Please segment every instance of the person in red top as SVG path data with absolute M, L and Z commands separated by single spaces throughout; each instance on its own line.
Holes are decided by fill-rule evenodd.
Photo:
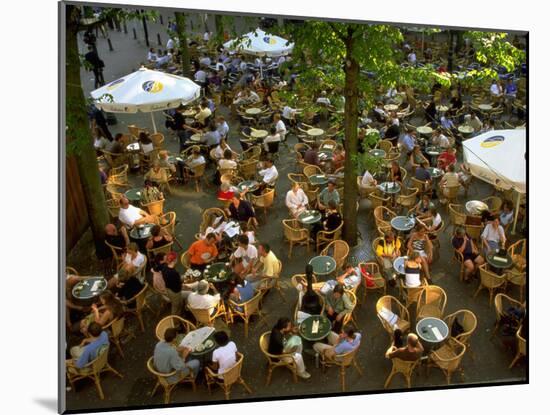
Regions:
M 199 240 L 193 243 L 190 247 L 188 251 L 190 256 L 190 260 L 191 268 L 202 271 L 206 268 L 206 265 L 213 261 L 218 255 L 218 250 L 216 246 L 216 235 L 213 233 L 209 233 L 204 240 Z
M 438 158 L 437 163 L 438 168 L 442 169 L 442 170 L 446 171 L 448 166 L 456 164 L 457 160 L 456 155 L 456 149 L 450 147 L 440 154 Z

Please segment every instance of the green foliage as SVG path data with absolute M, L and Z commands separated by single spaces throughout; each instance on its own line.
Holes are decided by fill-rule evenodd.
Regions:
M 498 65 L 505 67 L 507 71 L 512 71 L 523 62 L 525 62 L 526 56 L 525 52 L 515 47 L 508 39 L 509 35 L 501 32 L 492 32 L 470 31 L 465 33 L 465 37 L 471 40 L 474 47 L 476 60 L 480 63 L 487 66 Z
M 364 153 L 355 155 L 355 162 L 356 162 L 358 171 L 361 172 L 368 170 L 372 175 L 379 173 L 383 171 L 386 163 L 383 158 L 373 156 L 369 154 L 369 150 L 373 149 L 376 145 L 380 139 L 380 135 L 374 132 L 371 132 L 366 134 L 362 141 L 361 145 Z

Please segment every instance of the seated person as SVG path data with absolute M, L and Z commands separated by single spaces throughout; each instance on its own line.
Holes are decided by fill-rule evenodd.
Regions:
M 419 287 L 421 284 L 421 271 L 422 267 L 421 262 L 421 258 L 417 251 L 412 251 L 405 262 L 405 287 L 410 288 Z
M 514 212 L 513 207 L 511 202 L 507 200 L 505 200 L 502 205 L 502 209 L 501 212 L 499 216 L 500 224 L 505 228 L 513 222 L 514 216 Z
M 455 168 L 452 164 L 448 166 L 447 171 L 443 176 L 439 184 L 442 190 L 444 197 L 448 197 L 449 193 L 448 187 L 460 186 L 459 175 L 455 172 Z
M 308 209 L 308 205 L 309 201 L 307 196 L 301 187 L 299 183 L 294 182 L 291 189 L 287 193 L 285 203 L 291 214 L 295 219 L 301 213 Z
M 415 250 L 420 255 L 422 266 L 426 279 L 430 282 L 431 280 L 429 267 L 433 260 L 433 245 L 429 237 L 426 232 L 426 228 L 421 223 L 417 223 L 408 240 L 407 248 L 409 255 Z
M 269 187 L 274 187 L 278 176 L 278 172 L 276 167 L 271 159 L 267 159 L 264 163 L 264 168 L 257 173 L 262 177 L 262 181 L 259 188 L 255 193 L 259 195 L 264 188 Z
M 318 196 L 318 209 L 323 213 L 327 208 L 330 200 L 332 200 L 337 206 L 340 202 L 340 196 L 336 188 L 336 184 L 334 180 L 329 180 L 326 188 L 322 190 Z
M 378 243 L 378 245 L 376 248 L 376 255 L 381 263 L 383 269 L 382 271 L 385 276 L 387 280 L 392 280 L 395 278 L 393 264 L 394 260 L 401 255 L 401 242 L 399 238 L 395 238 L 394 232 L 390 230 L 385 235 Z
M 496 251 L 500 248 L 504 248 L 506 242 L 506 238 L 504 230 L 500 223 L 499 217 L 491 217 L 490 220 L 485 227 L 481 235 L 481 239 L 483 248 L 486 254 L 492 251 Z
M 244 270 L 242 275 L 247 276 L 251 274 L 258 259 L 258 250 L 254 245 L 250 244 L 247 235 L 239 235 L 237 241 L 239 246 L 231 256 L 231 259 L 236 258 L 242 258 Z
M 396 160 L 391 162 L 391 167 L 388 176 L 388 181 L 393 182 L 397 182 L 401 184 L 402 184 L 402 173 L 399 165 Z
M 158 218 L 157 218 L 138 208 L 130 204 L 127 198 L 123 196 L 120 200 L 119 220 L 128 228 L 131 228 L 143 224 L 150 223 L 154 224 L 158 222 Z
M 198 146 L 195 146 L 192 151 L 192 153 L 185 162 L 185 168 L 184 172 L 186 177 L 193 177 L 195 168 L 206 163 L 204 156 L 202 155 Z
M 269 147 L 268 143 L 279 143 L 282 141 L 280 136 L 275 126 L 271 126 L 270 128 L 269 135 L 266 136 L 263 141 L 263 148 L 266 153 L 270 153 Z
M 169 157 L 168 151 L 164 150 L 160 150 L 162 151 L 159 151 L 159 158 L 158 162 L 159 166 L 163 169 L 168 169 L 171 173 L 175 173 L 176 171 L 176 166 L 168 160 L 168 155 Z
M 91 307 L 92 313 L 87 316 L 77 324 L 80 331 L 85 337 L 89 336 L 88 330 L 90 322 L 94 322 L 98 324 L 102 327 L 108 324 L 112 321 L 122 316 L 124 312 L 123 307 L 119 300 L 114 295 L 110 290 L 106 290 L 99 296 L 100 304 L 99 308 L 94 302 Z
M 105 227 L 105 241 L 111 245 L 122 249 L 126 247 L 130 242 L 126 228 L 122 225 L 119 232 L 115 225 L 111 224 L 107 224 Z
M 109 346 L 109 337 L 108 332 L 103 330 L 101 325 L 95 322 L 91 322 L 86 329 L 89 336 L 82 340 L 82 342 L 77 346 L 71 347 L 70 352 L 72 359 L 66 361 L 67 369 L 74 367 L 78 369 L 81 369 L 98 357 L 99 352 L 105 347 Z
M 269 343 L 267 352 L 273 355 L 291 354 L 297 368 L 297 375 L 306 380 L 312 376 L 307 372 L 301 352 L 302 352 L 302 347 L 301 340 L 297 335 L 297 328 L 293 327 L 289 318 L 280 318 L 270 333 Z M 282 360 L 290 359 L 290 357 L 284 357 Z
M 386 353 L 386 358 L 390 359 L 397 358 L 404 361 L 414 361 L 418 360 L 423 355 L 424 349 L 416 334 L 410 332 L 407 336 L 407 346 L 398 348 L 396 346 L 392 345 Z
M 194 117 L 198 126 L 203 127 L 207 125 L 206 120 L 210 117 L 212 113 L 208 105 L 208 101 L 204 100 L 203 99 L 199 105 L 199 111 Z
M 319 145 L 317 142 L 313 142 L 310 149 L 307 150 L 304 155 L 303 161 L 308 164 L 318 166 L 320 165 L 320 162 L 318 152 Z
M 251 273 L 247 278 L 254 288 L 257 288 L 262 280 L 268 279 L 269 281 L 268 287 L 272 287 L 275 283 L 277 278 L 279 278 L 280 268 L 279 260 L 272 250 L 268 243 L 263 242 L 258 245 L 257 254 L 258 252 L 259 259 L 253 267 Z
M 123 257 L 123 265 L 126 269 L 131 275 L 135 275 L 143 264 L 145 263 L 146 259 L 145 255 L 140 252 L 138 246 L 134 241 L 127 245 L 126 253 Z
M 222 182 L 220 185 L 220 189 L 217 193 L 217 197 L 219 200 L 226 201 L 230 201 L 234 198 L 235 190 L 236 188 L 231 185 L 231 184 L 226 182 Z
M 257 225 L 257 221 L 255 216 L 255 212 L 250 202 L 244 200 L 241 194 L 235 191 L 232 200 L 231 198 L 231 203 L 226 210 L 228 216 L 237 221 L 247 223 L 252 218 L 254 223 Z
M 415 145 L 414 149 L 410 155 L 409 160 L 412 170 L 414 171 L 424 163 L 428 166 L 429 166 L 429 162 L 422 153 L 421 151 L 421 147 L 417 145 Z
M 116 281 L 117 279 L 116 288 L 116 296 L 123 300 L 127 300 L 131 299 L 141 292 L 144 286 L 140 281 L 125 268 L 123 267 L 118 271 Z M 133 309 L 136 307 L 135 302 L 128 304 L 128 307 Z
M 173 241 L 173 237 L 167 231 L 162 229 L 159 225 L 154 225 L 151 229 L 151 236 L 148 240 L 146 244 L 146 249 L 154 249 L 165 246 Z
M 351 290 L 359 286 L 361 282 L 361 271 L 359 267 L 355 267 L 346 261 L 343 266 L 344 273 L 336 277 L 336 280 L 330 280 L 326 281 L 320 289 L 321 294 L 326 295 L 331 291 L 332 291 L 337 284 L 341 284 L 347 289 Z
M 255 291 L 253 285 L 237 273 L 236 272 L 237 276 L 235 278 L 235 284 L 233 288 L 229 290 L 229 298 L 233 301 L 238 304 L 242 304 L 248 301 L 254 297 Z M 241 311 L 242 311 L 242 307 L 236 307 Z M 242 259 L 241 261 L 234 261 L 242 263 Z
M 325 297 L 325 313 L 332 324 L 333 330 L 337 332 L 341 330 L 344 318 L 347 314 L 351 314 L 354 308 L 350 296 L 346 293 L 342 284 L 338 283 Z
M 471 239 L 466 233 L 463 227 L 457 227 L 454 235 L 452 239 L 452 244 L 455 250 L 459 252 L 463 255 L 464 275 L 464 281 L 469 282 L 479 266 L 485 263 L 483 256 L 479 255 L 479 251 L 474 240 Z
M 164 196 L 163 194 L 154 183 L 148 180 L 145 180 L 145 184 L 143 189 L 141 193 L 141 204 L 144 205 L 154 202 L 164 200 Z
M 342 145 L 341 144 L 337 144 L 333 154 L 332 165 L 333 172 L 343 167 L 345 162 L 345 157 L 346 157 L 344 149 Z
M 175 374 L 167 378 L 169 384 L 178 383 L 181 379 L 190 375 L 196 378 L 200 369 L 200 363 L 197 359 L 187 360 L 192 350 L 189 348 L 177 345 L 176 342 L 177 332 L 175 328 L 170 327 L 165 330 L 164 335 L 164 340 L 158 342 L 155 347 L 154 351 L 153 360 L 154 368 L 161 373 L 170 373 L 176 370 Z
M 214 338 L 215 342 L 218 346 L 213 352 L 212 357 L 212 361 L 209 365 L 212 370 L 217 370 L 217 374 L 220 375 L 224 374 L 227 370 L 231 369 L 237 362 L 237 347 L 235 343 L 229 339 L 227 332 L 223 330 L 214 332 Z
M 456 155 L 456 149 L 452 147 L 448 147 L 450 148 L 445 149 L 445 151 L 440 154 L 437 161 L 437 167 L 445 171 L 446 171 L 449 166 L 452 165 L 456 164 L 457 160 Z
M 372 175 L 368 170 L 366 170 L 361 179 L 361 183 L 360 184 L 361 188 L 370 190 L 374 191 L 376 188 L 377 182 Z
M 437 147 L 443 148 L 445 149 L 449 147 L 450 147 L 450 142 L 448 138 L 442 133 L 442 129 L 439 127 L 433 131 L 431 140 L 431 144 Z
M 431 185 L 432 179 L 430 174 L 428 170 L 427 170 L 429 166 L 428 161 L 422 160 L 420 166 L 416 167 L 415 172 L 415 178 L 418 180 L 426 182 L 425 187 L 426 188 L 430 187 Z
M 224 157 L 225 153 L 226 149 L 227 150 L 231 151 L 233 159 L 235 156 L 233 152 L 227 142 L 225 138 L 222 138 L 219 145 L 215 148 L 214 153 L 215 159 L 219 160 Z
M 217 129 L 217 124 L 213 121 L 211 121 L 208 126 L 207 132 L 203 135 L 201 139 L 201 143 L 205 145 L 210 149 L 217 147 L 221 141 L 221 136 Z
M 429 215 L 417 220 L 418 222 L 425 226 L 427 232 L 430 233 L 436 232 L 441 227 L 442 223 L 442 219 L 434 205 L 429 210 Z
M 113 140 L 105 144 L 105 151 L 115 154 L 120 154 L 124 152 L 124 149 L 122 145 L 122 139 L 124 138 L 123 134 L 120 133 L 116 134 Z
M 233 154 L 231 150 L 230 149 L 226 149 L 223 154 L 223 158 L 218 161 L 218 167 L 220 170 L 235 169 L 237 168 L 237 163 L 233 158 Z
M 430 217 L 431 213 L 431 209 L 435 207 L 435 205 L 431 202 L 431 198 L 428 194 L 424 194 L 421 199 L 415 207 L 415 215 L 416 213 L 418 219 L 422 220 L 422 219 Z
M 320 222 L 314 224 L 311 230 L 311 236 L 315 239 L 319 231 L 331 232 L 337 229 L 341 224 L 343 220 L 338 210 L 338 208 L 334 200 L 329 200 L 328 205 L 324 213 L 324 219 Z
M 221 303 L 220 302 L 221 297 L 213 284 L 209 284 L 206 280 L 202 280 L 198 282 L 198 283 L 196 292 L 191 292 L 187 297 L 187 307 L 194 309 L 204 309 L 209 310 L 210 315 L 214 314 L 217 306 Z M 213 295 L 208 293 L 210 288 L 214 293 Z
M 139 135 L 138 141 L 140 145 L 142 151 L 145 155 L 149 155 L 154 150 L 154 146 L 152 141 L 149 136 L 146 132 L 140 132 Z
M 357 332 L 352 328 L 348 327 L 339 334 L 338 334 L 333 331 L 330 332 L 327 338 L 328 344 L 320 342 L 316 342 L 313 346 L 314 350 L 328 360 L 338 359 L 338 356 L 344 354 L 348 353 L 356 349 L 360 345 L 361 337 L 361 333 Z
M 204 271 L 207 265 L 215 260 L 218 255 L 218 250 L 216 246 L 216 235 L 213 233 L 209 233 L 204 240 L 200 240 L 193 242 L 188 251 L 190 256 L 190 262 L 191 268 L 197 270 Z
M 168 177 L 166 169 L 160 167 L 160 162 L 155 160 L 152 165 L 152 168 L 145 174 L 144 178 L 152 183 L 156 185 L 162 184 L 168 182 Z

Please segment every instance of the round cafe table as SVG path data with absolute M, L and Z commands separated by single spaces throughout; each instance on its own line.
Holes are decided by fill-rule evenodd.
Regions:
M 384 150 L 380 149 L 371 149 L 373 150 L 369 150 L 369 154 L 373 156 L 373 157 L 382 158 L 386 157 L 386 153 Z
M 308 177 L 309 182 L 313 185 L 318 186 L 326 185 L 329 181 L 327 176 L 323 174 L 315 174 Z
M 255 180 L 246 180 L 242 182 L 240 182 L 237 186 L 238 190 L 242 193 L 246 190 L 249 192 L 253 192 L 257 190 L 259 186 L 259 182 Z
M 147 241 L 151 236 L 151 229 L 156 225 L 152 224 L 144 224 L 142 225 L 134 226 L 131 230 L 129 234 L 130 239 L 134 240 L 138 245 L 140 252 L 145 253 L 147 250 L 145 245 Z
M 139 203 L 140 202 L 143 189 L 141 188 L 131 188 L 125 192 L 125 196 L 129 201 L 131 204 L 135 205 Z
M 315 210 L 305 210 L 299 214 L 297 218 L 302 224 L 307 225 L 312 225 L 320 221 L 322 217 L 321 213 L 319 211 Z
M 318 276 L 324 276 L 330 274 L 336 270 L 336 263 L 335 259 L 329 256 L 316 256 L 309 261 L 309 264 L 312 265 L 314 274 Z
M 126 148 L 128 152 L 139 152 L 140 148 L 140 144 L 137 142 L 132 143 L 128 144 Z
M 264 130 L 260 130 L 252 129 L 250 135 L 252 137 L 257 139 L 261 139 L 267 137 L 268 133 L 268 131 Z
M 396 258 L 393 263 L 393 267 L 396 272 L 397 273 L 401 275 L 405 275 L 405 262 L 408 258 L 408 256 L 402 256 Z
M 506 269 L 510 269 L 513 265 L 513 260 L 511 256 L 504 250 L 505 255 L 501 255 L 499 252 L 491 251 L 486 256 L 486 260 L 489 265 L 500 275 Z
M 443 176 L 443 170 L 435 167 L 428 167 L 427 170 L 430 175 L 431 178 L 433 179 L 437 179 Z
M 332 328 L 330 320 L 326 317 L 321 315 L 312 315 L 301 322 L 298 329 L 300 336 L 309 341 L 314 342 L 322 340 L 328 336 Z M 314 322 L 318 322 L 318 328 L 315 334 L 312 331 Z
M 226 282 L 230 279 L 231 273 L 230 263 L 218 262 L 209 265 L 205 268 L 204 275 L 205 279 L 209 282 L 214 283 L 219 283 Z
M 245 110 L 245 113 L 249 115 L 257 115 L 261 113 L 262 111 L 262 109 L 253 107 L 254 108 L 249 108 Z
M 383 106 L 386 111 L 397 111 L 398 107 L 399 109 L 398 105 L 394 104 L 387 104 Z
M 474 128 L 468 125 L 461 125 L 458 127 L 458 131 L 461 133 L 465 135 L 469 135 L 473 133 L 474 132 Z
M 397 182 L 383 182 L 376 187 L 383 192 L 383 193 L 391 195 L 395 195 L 401 191 L 401 187 L 399 183 Z
M 484 211 L 488 210 L 488 206 L 485 202 L 474 200 L 470 200 L 472 201 L 468 201 L 465 205 L 465 208 L 468 213 L 472 215 L 479 215 Z
M 333 151 L 332 151 L 328 149 L 323 149 L 318 152 L 318 154 L 320 161 L 328 161 L 333 159 Z
M 185 117 L 193 117 L 198 112 L 194 109 L 191 108 L 181 112 L 181 114 Z
M 204 365 L 211 361 L 211 355 L 218 346 L 214 339 L 214 335 L 215 331 L 212 332 L 203 342 L 199 344 L 190 352 L 189 357 L 198 359 L 202 365 Z M 180 345 L 184 340 L 188 339 L 188 336 L 192 337 L 194 332 L 196 332 L 201 329 L 193 330 L 186 334 L 181 334 L 177 335 L 176 339 L 176 343 Z
M 422 135 L 428 135 L 432 133 L 433 131 L 434 130 L 430 127 L 426 126 L 420 126 L 416 128 L 417 132 Z
M 426 352 L 433 349 L 439 345 L 447 339 L 450 333 L 449 328 L 443 320 L 432 317 L 426 317 L 417 322 L 416 328 L 416 332 L 423 344 Z
M 493 109 L 493 106 L 490 104 L 479 104 L 478 107 L 480 110 L 485 111 L 489 111 Z
M 316 137 L 322 136 L 324 134 L 324 130 L 319 128 L 313 128 L 306 131 L 309 136 Z
M 94 277 L 90 277 L 78 282 L 72 289 L 72 294 L 75 299 L 83 301 L 88 302 L 100 295 L 106 290 L 107 286 L 107 281 L 104 277 L 100 276 L 96 276 Z
M 195 133 L 197 134 L 193 134 L 190 138 L 190 141 L 197 143 L 201 142 L 203 135 L 202 133 Z
M 430 156 L 431 160 L 431 164 L 435 164 L 437 159 L 442 152 L 442 149 L 438 147 L 434 146 L 427 146 L 425 150 L 426 154 Z
M 415 218 L 406 216 L 397 216 L 392 219 L 390 223 L 393 229 L 394 229 L 398 232 L 408 232 L 414 228 L 416 222 Z

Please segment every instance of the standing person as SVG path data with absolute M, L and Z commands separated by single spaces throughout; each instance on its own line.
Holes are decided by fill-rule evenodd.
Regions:
M 104 63 L 99 57 L 93 46 L 89 44 L 88 48 L 88 52 L 85 56 L 85 60 L 92 66 L 92 70 L 94 74 L 94 82 L 95 88 L 99 88 L 101 86 L 105 84 L 103 73 Z
M 165 255 L 165 263 L 161 269 L 162 277 L 166 290 L 166 294 L 170 300 L 171 304 L 171 315 L 180 315 L 182 310 L 183 301 L 181 276 L 175 268 L 177 263 L 177 253 L 172 251 Z
M 279 319 L 273 328 L 270 334 L 269 342 L 267 352 L 273 355 L 291 354 L 297 369 L 297 375 L 305 379 L 312 377 L 306 370 L 305 364 L 302 355 L 302 350 L 301 339 L 295 335 L 297 329 L 292 326 L 290 319 L 284 317 Z M 286 361 L 291 357 L 286 357 L 281 360 Z
M 200 363 L 197 359 L 190 360 L 186 360 L 192 350 L 190 348 L 179 346 L 175 343 L 177 335 L 177 330 L 171 327 L 165 330 L 164 335 L 164 340 L 158 342 L 155 347 L 154 352 L 153 361 L 155 369 L 162 373 L 170 373 L 176 370 L 175 374 L 167 378 L 168 384 L 173 384 L 190 375 L 196 378 L 200 369 Z
M 111 142 L 113 141 L 113 137 L 109 129 L 108 130 L 107 122 L 104 116 L 102 111 L 93 104 L 89 106 L 88 117 L 92 125 L 92 131 L 96 127 L 102 132 L 103 136 L 107 138 Z M 122 137 L 122 133 L 120 136 Z M 109 152 L 108 148 L 106 148 Z

